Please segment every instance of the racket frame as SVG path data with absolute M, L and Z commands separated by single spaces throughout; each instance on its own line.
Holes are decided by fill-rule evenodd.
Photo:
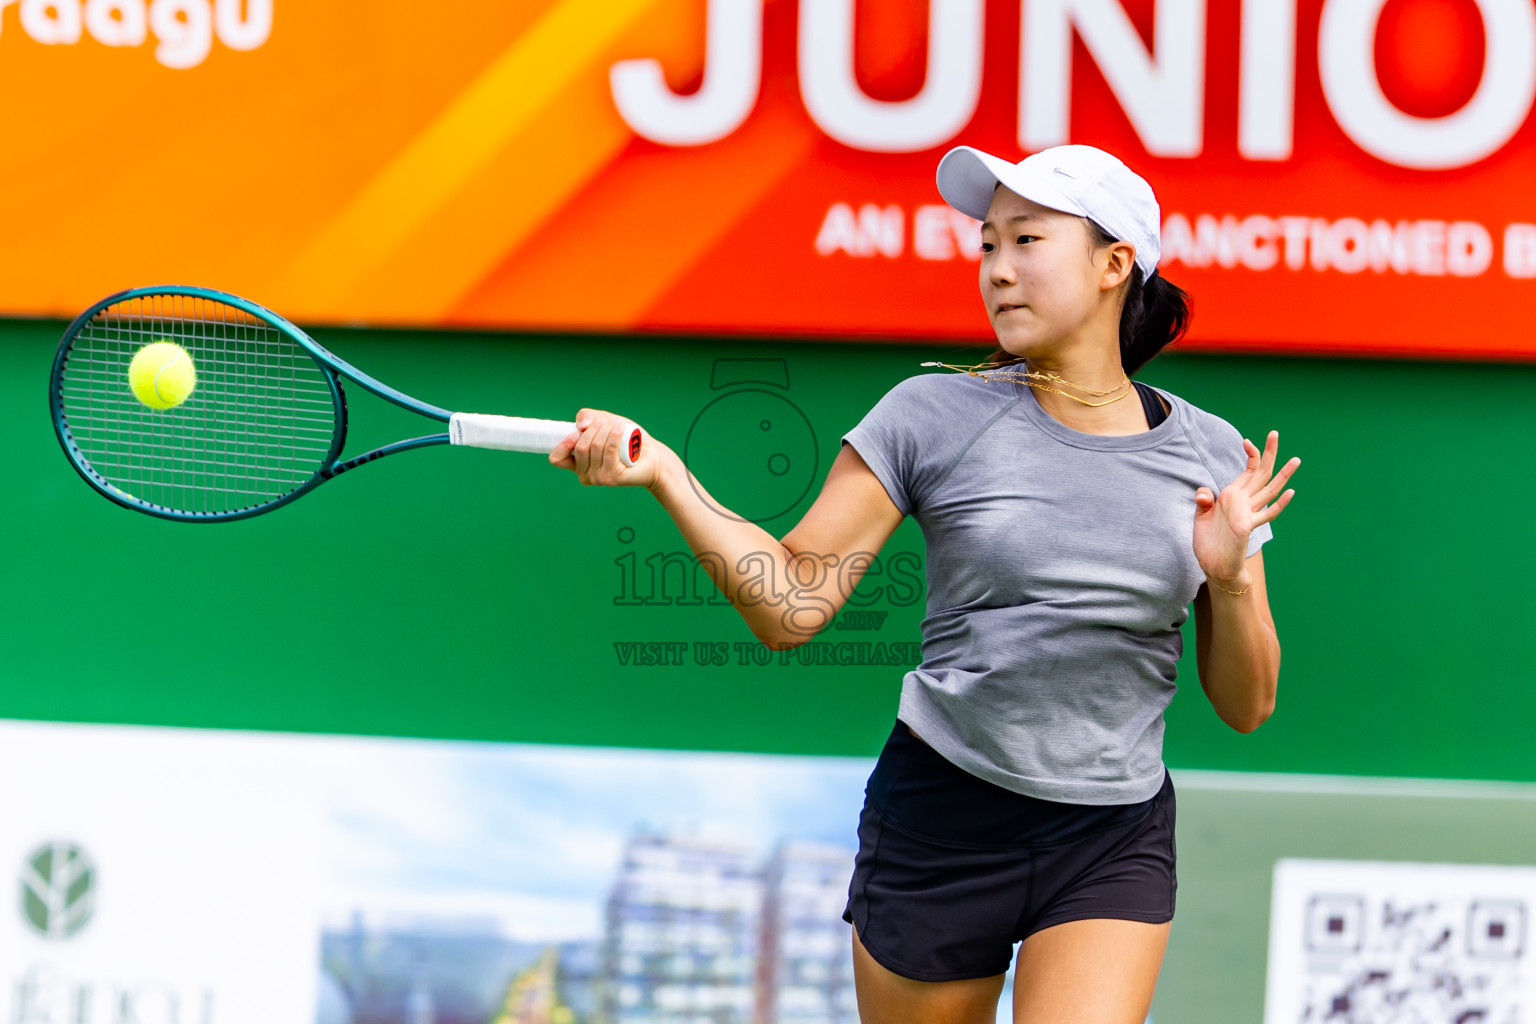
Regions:
M 418 400 L 375 379 L 336 356 L 290 321 L 254 302 L 226 292 L 195 286 L 168 285 L 131 288 L 105 297 L 83 311 L 67 326 L 54 359 L 50 380 L 50 412 L 58 440 L 70 462 L 85 482 L 114 502 L 129 509 L 180 522 L 216 522 L 237 520 L 265 513 L 301 497 L 321 483 L 358 466 L 401 451 L 450 443 L 450 434 L 443 432 L 397 441 L 342 461 L 339 457 L 347 439 L 348 407 L 340 377 L 345 377 L 376 396 L 430 419 L 447 423 L 453 415 L 447 410 Z M 100 312 L 118 303 L 154 296 L 202 299 L 232 307 L 266 323 L 306 350 L 319 366 L 331 392 L 337 415 L 337 429 L 319 470 L 302 485 L 271 501 L 226 512 L 202 513 L 171 509 L 126 494 L 95 471 L 74 442 L 63 406 L 62 377 L 77 333 Z

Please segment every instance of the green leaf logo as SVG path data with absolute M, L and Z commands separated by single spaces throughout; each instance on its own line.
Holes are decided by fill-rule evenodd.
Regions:
M 24 919 L 44 938 L 63 940 L 77 934 L 90 920 L 94 909 L 95 865 L 80 847 L 68 842 L 55 841 L 40 846 L 26 859 L 21 872 L 21 904 Z

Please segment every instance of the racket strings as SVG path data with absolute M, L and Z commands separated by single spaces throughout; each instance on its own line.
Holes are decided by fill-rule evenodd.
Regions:
M 307 351 L 284 332 L 241 309 L 199 296 L 163 294 L 136 297 L 104 308 L 79 329 L 68 352 L 58 388 L 65 428 L 91 474 L 122 495 L 173 512 L 212 515 L 268 504 L 304 486 L 326 466 L 341 422 L 328 378 Z M 172 340 L 188 352 L 198 379 L 191 396 L 172 409 L 156 411 L 141 403 L 130 388 L 128 373 L 133 356 L 148 343 Z

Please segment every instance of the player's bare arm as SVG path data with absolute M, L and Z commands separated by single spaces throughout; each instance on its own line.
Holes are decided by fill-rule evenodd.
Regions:
M 790 649 L 808 641 L 834 620 L 847 598 L 903 517 L 873 472 L 850 444 L 843 446 L 810 510 L 781 541 L 758 525 L 732 513 L 713 498 L 672 449 L 649 435 L 644 455 L 630 468 L 615 459 L 625 419 L 601 410 L 580 409 L 575 420 L 579 427 L 549 454 L 552 465 L 573 470 L 584 485 L 646 486 L 672 517 L 695 556 L 760 641 L 774 650 Z
M 1267 595 L 1261 551 L 1244 558 L 1251 530 L 1278 517 L 1296 492 L 1284 488 L 1300 464 L 1300 458 L 1291 458 L 1277 474 L 1273 472 L 1278 453 L 1278 432 L 1271 431 L 1262 455 L 1249 439 L 1243 441 L 1250 460 L 1244 472 L 1215 497 L 1207 487 L 1197 490 L 1194 547 L 1207 579 L 1195 598 L 1197 670 L 1202 687 L 1220 718 L 1238 732 L 1250 733 L 1268 718 L 1275 706 L 1281 650 Z

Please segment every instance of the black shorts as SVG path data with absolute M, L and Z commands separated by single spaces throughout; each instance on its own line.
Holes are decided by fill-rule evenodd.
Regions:
M 1133 805 L 1086 806 L 1035 799 L 997 786 L 959 768 L 916 737 L 898 720 L 869 780 L 858 830 L 860 842 L 843 919 L 853 924 L 864 947 L 877 962 L 897 974 L 922 982 L 970 979 L 1004 974 L 1011 963 L 1013 944 L 1046 927 L 1074 920 L 1106 917 L 1162 924 L 1173 918 L 1175 902 L 1175 798 L 1170 776 L 1152 799 Z

